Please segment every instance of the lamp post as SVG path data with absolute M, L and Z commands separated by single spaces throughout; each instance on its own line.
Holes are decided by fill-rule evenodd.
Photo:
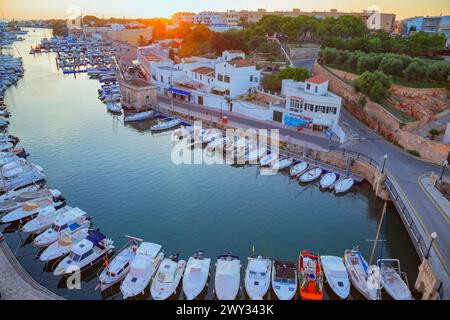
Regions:
M 430 252 L 434 241 L 437 237 L 437 233 L 436 232 L 432 232 L 434 233 L 431 233 L 431 242 L 428 248 L 427 253 L 425 257 L 425 259 L 428 259 L 429 257 Z
M 385 167 L 387 159 L 388 159 L 388 155 L 386 153 L 383 158 L 383 164 L 381 172 L 383 175 Z
M 441 171 L 439 180 L 442 181 L 445 170 L 448 164 L 448 160 L 444 160 L 443 164 L 442 165 L 442 169 Z

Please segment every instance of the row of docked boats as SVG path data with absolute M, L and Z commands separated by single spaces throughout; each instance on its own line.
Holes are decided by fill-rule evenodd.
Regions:
M 352 177 L 341 175 L 330 170 L 326 170 L 316 166 L 312 166 L 304 160 L 285 157 L 275 152 L 272 152 L 264 146 L 260 146 L 247 137 L 232 136 L 232 137 L 224 136 L 222 132 L 216 129 L 208 129 L 202 128 L 194 129 L 194 127 L 189 126 L 177 129 L 173 133 L 173 140 L 184 139 L 188 141 L 187 147 L 204 146 L 210 153 L 217 152 L 224 152 L 234 158 L 238 159 L 238 163 L 258 164 L 263 168 L 269 168 L 273 172 L 278 172 L 284 170 L 289 170 L 290 176 L 303 183 L 309 183 L 320 179 L 320 185 L 323 190 L 328 189 L 332 190 L 337 194 L 346 192 L 351 189 L 354 184 L 354 180 Z

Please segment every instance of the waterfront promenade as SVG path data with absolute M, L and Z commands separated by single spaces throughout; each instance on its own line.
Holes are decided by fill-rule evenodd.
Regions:
M 17 260 L 5 240 L 0 240 L 0 289 L 1 299 L 6 300 L 61 300 L 63 299 L 38 283 L 26 272 Z
M 348 150 L 369 156 L 379 163 L 383 163 L 383 156 L 387 153 L 386 171 L 389 175 L 393 184 L 400 194 L 409 211 L 413 213 L 413 218 L 426 245 L 431 242 L 431 233 L 436 232 L 439 236 L 434 242 L 430 255 L 433 260 L 436 271 L 443 283 L 443 293 L 446 298 L 450 298 L 450 242 L 450 223 L 448 219 L 424 191 L 419 184 L 419 179 L 423 174 L 432 172 L 439 174 L 441 168 L 412 156 L 385 140 L 376 133 L 361 123 L 344 109 L 342 109 L 342 119 L 346 126 L 350 128 L 353 134 L 346 143 L 341 144 L 337 141 L 332 142 L 331 147 L 335 150 Z M 221 115 L 227 116 L 230 124 L 234 127 L 243 128 L 279 129 L 280 136 L 289 136 L 290 142 L 296 143 L 300 141 L 299 145 L 304 145 L 321 150 L 327 149 L 329 143 L 325 136 L 316 135 L 281 127 L 277 123 L 259 121 L 251 118 L 221 110 L 216 110 L 202 106 L 173 99 L 173 110 L 190 115 L 206 114 L 214 121 L 220 120 Z M 166 108 L 170 107 L 171 101 L 170 97 L 159 96 L 159 102 Z M 446 177 L 450 176 L 446 171 Z

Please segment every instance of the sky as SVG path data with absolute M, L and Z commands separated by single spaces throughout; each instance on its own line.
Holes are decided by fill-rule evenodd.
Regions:
M 119 17 L 136 18 L 169 17 L 174 13 L 180 11 L 199 12 L 205 10 L 220 11 L 233 10 L 255 10 L 259 8 L 263 8 L 269 11 L 278 10 L 290 10 L 297 8 L 303 11 L 327 11 L 331 9 L 337 9 L 341 11 L 361 11 L 374 5 L 380 8 L 382 12 L 397 14 L 397 19 L 401 19 L 414 16 L 431 15 L 450 15 L 450 0 L 323 0 L 243 0 L 217 0 L 213 1 L 209 0 L 0 0 L 0 19 L 13 19 L 67 18 L 80 11 L 85 15 L 95 15 L 99 17 Z

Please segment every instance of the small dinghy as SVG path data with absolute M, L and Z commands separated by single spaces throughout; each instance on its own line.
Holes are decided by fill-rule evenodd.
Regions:
M 264 147 L 260 147 L 250 151 L 250 152 L 245 155 L 245 160 L 249 162 L 255 162 L 266 155 L 266 148 Z
M 99 283 L 95 289 L 99 288 L 102 292 L 115 284 L 119 282 L 127 275 L 130 270 L 131 261 L 135 258 L 137 250 L 140 244 L 144 240 L 134 237 L 126 236 L 129 240 L 129 241 L 125 248 L 122 250 L 108 263 L 99 276 Z
M 297 267 L 295 263 L 289 261 L 275 260 L 273 264 L 272 271 L 272 277 L 271 284 L 272 282 L 272 287 L 276 295 L 279 300 L 291 300 L 294 296 L 296 292 L 297 288 Z
M 57 266 L 53 273 L 56 276 L 67 275 L 71 274 L 75 271 L 82 272 L 97 264 L 99 262 L 105 257 L 112 252 L 114 248 L 112 239 L 107 239 L 105 235 L 98 231 L 92 231 L 89 235 L 71 248 L 69 255 L 62 260 Z
M 324 189 L 330 188 L 336 181 L 337 180 L 337 176 L 336 174 L 332 172 L 329 172 L 322 176 L 322 177 L 320 181 L 320 186 Z
M 208 280 L 211 261 L 210 257 L 205 259 L 203 251 L 199 251 L 188 259 L 182 285 L 184 294 L 185 294 L 187 300 L 192 300 L 196 298 L 203 290 L 207 284 L 207 280 Z
M 59 191 L 57 197 L 47 197 L 34 201 L 29 201 L 24 204 L 19 208 L 12 211 L 7 214 L 0 219 L 0 222 L 6 224 L 4 223 L 22 222 L 26 220 L 34 218 L 42 208 L 47 207 L 53 207 L 59 209 L 65 206 L 65 198 L 61 197 Z
M 270 259 L 265 259 L 261 256 L 256 257 L 258 258 L 250 257 L 248 259 L 248 263 L 245 274 L 245 288 L 247 294 L 251 300 L 262 300 L 268 291 L 269 287 L 270 287 L 272 263 Z
M 109 101 L 106 105 L 107 110 L 112 113 L 117 114 L 122 114 L 122 108 L 118 105 L 114 103 L 110 102 Z
M 43 251 L 39 257 L 39 261 L 47 262 L 53 260 L 58 259 L 65 256 L 70 252 L 71 248 L 79 242 L 87 237 L 89 233 L 89 228 L 85 227 L 69 235 L 60 237 L 59 239 L 51 244 Z
M 325 277 L 329 285 L 333 291 L 338 297 L 342 299 L 346 299 L 349 295 L 350 291 L 350 283 L 347 271 L 341 257 L 331 256 L 321 256 L 320 258 Z
M 368 264 L 362 256 L 359 250 L 351 249 L 353 250 L 347 249 L 344 255 L 344 263 L 352 283 L 355 287 L 366 299 L 371 300 L 378 300 L 379 296 L 377 288 L 369 287 L 367 283 L 371 283 L 370 279 L 367 279 L 370 277 Z
M 21 231 L 25 233 L 38 233 L 51 227 L 54 222 L 59 215 L 69 211 L 73 207 L 66 206 L 62 208 L 57 210 L 53 206 L 48 206 L 39 210 L 38 215 L 33 219 L 29 221 L 22 227 Z
M 322 169 L 317 167 L 312 169 L 311 169 L 304 173 L 299 177 L 299 181 L 304 183 L 311 182 L 317 179 L 321 176 L 322 172 Z
M 46 246 L 58 240 L 59 238 L 71 235 L 79 230 L 87 227 L 90 225 L 90 221 L 85 212 L 77 207 L 76 207 L 56 217 L 54 224 L 48 229 L 42 233 L 34 239 L 33 243 L 38 246 Z
M 381 282 L 383 288 L 393 299 L 398 300 L 414 300 L 408 286 L 407 278 L 405 273 L 401 271 L 400 265 L 400 261 L 397 259 L 381 259 L 377 261 L 377 266 L 380 268 Z
M 177 118 L 175 118 L 170 120 L 158 123 L 158 124 L 151 126 L 151 131 L 161 131 L 170 129 L 175 127 L 181 124 L 181 120 Z
M 182 260 L 178 260 L 179 255 L 177 254 L 174 256 L 170 256 L 169 258 L 165 258 L 161 263 L 155 276 L 152 282 L 150 290 L 152 298 L 156 300 L 166 300 L 175 293 L 185 270 L 186 265 L 186 261 Z
M 271 153 L 260 159 L 260 165 L 263 166 L 268 166 L 273 162 L 278 160 L 279 156 L 277 153 Z
M 345 178 L 340 180 L 339 180 L 335 183 L 334 188 L 336 194 L 342 193 L 346 192 L 351 189 L 354 183 L 354 180 L 351 178 Z
M 124 299 L 135 296 L 141 293 L 146 289 L 164 257 L 164 253 L 161 252 L 161 245 L 147 242 L 142 242 L 137 249 L 135 258 L 132 261 L 130 265 L 130 270 L 122 282 L 120 288 Z
M 6 213 L 22 207 L 26 202 L 31 201 L 37 201 L 45 198 L 52 197 L 56 198 L 62 194 L 57 190 L 53 190 L 43 189 L 42 190 L 30 191 L 25 191 L 12 199 L 4 201 L 0 203 L 0 213 Z M 36 185 L 33 189 L 37 189 L 39 186 Z
M 216 295 L 219 300 L 234 300 L 239 292 L 240 286 L 240 270 L 241 266 L 240 261 L 238 256 L 234 256 L 229 253 L 228 254 L 219 256 L 216 264 L 215 283 L 215 291 Z
M 293 160 L 288 158 L 286 159 L 281 159 L 277 161 L 272 162 L 271 165 L 271 169 L 274 170 L 282 170 L 287 168 L 292 164 Z
M 319 255 L 313 253 L 310 251 L 305 250 L 300 253 L 299 258 L 299 263 L 298 267 L 300 288 L 300 295 L 303 300 L 323 300 L 323 275 L 320 263 Z
M 154 111 L 145 111 L 143 112 L 142 112 L 131 114 L 125 117 L 123 121 L 128 122 L 143 121 L 151 118 L 155 115 Z
M 301 161 L 295 165 L 291 167 L 290 172 L 290 176 L 296 176 L 300 174 L 305 171 L 308 167 L 308 163 L 303 161 Z

